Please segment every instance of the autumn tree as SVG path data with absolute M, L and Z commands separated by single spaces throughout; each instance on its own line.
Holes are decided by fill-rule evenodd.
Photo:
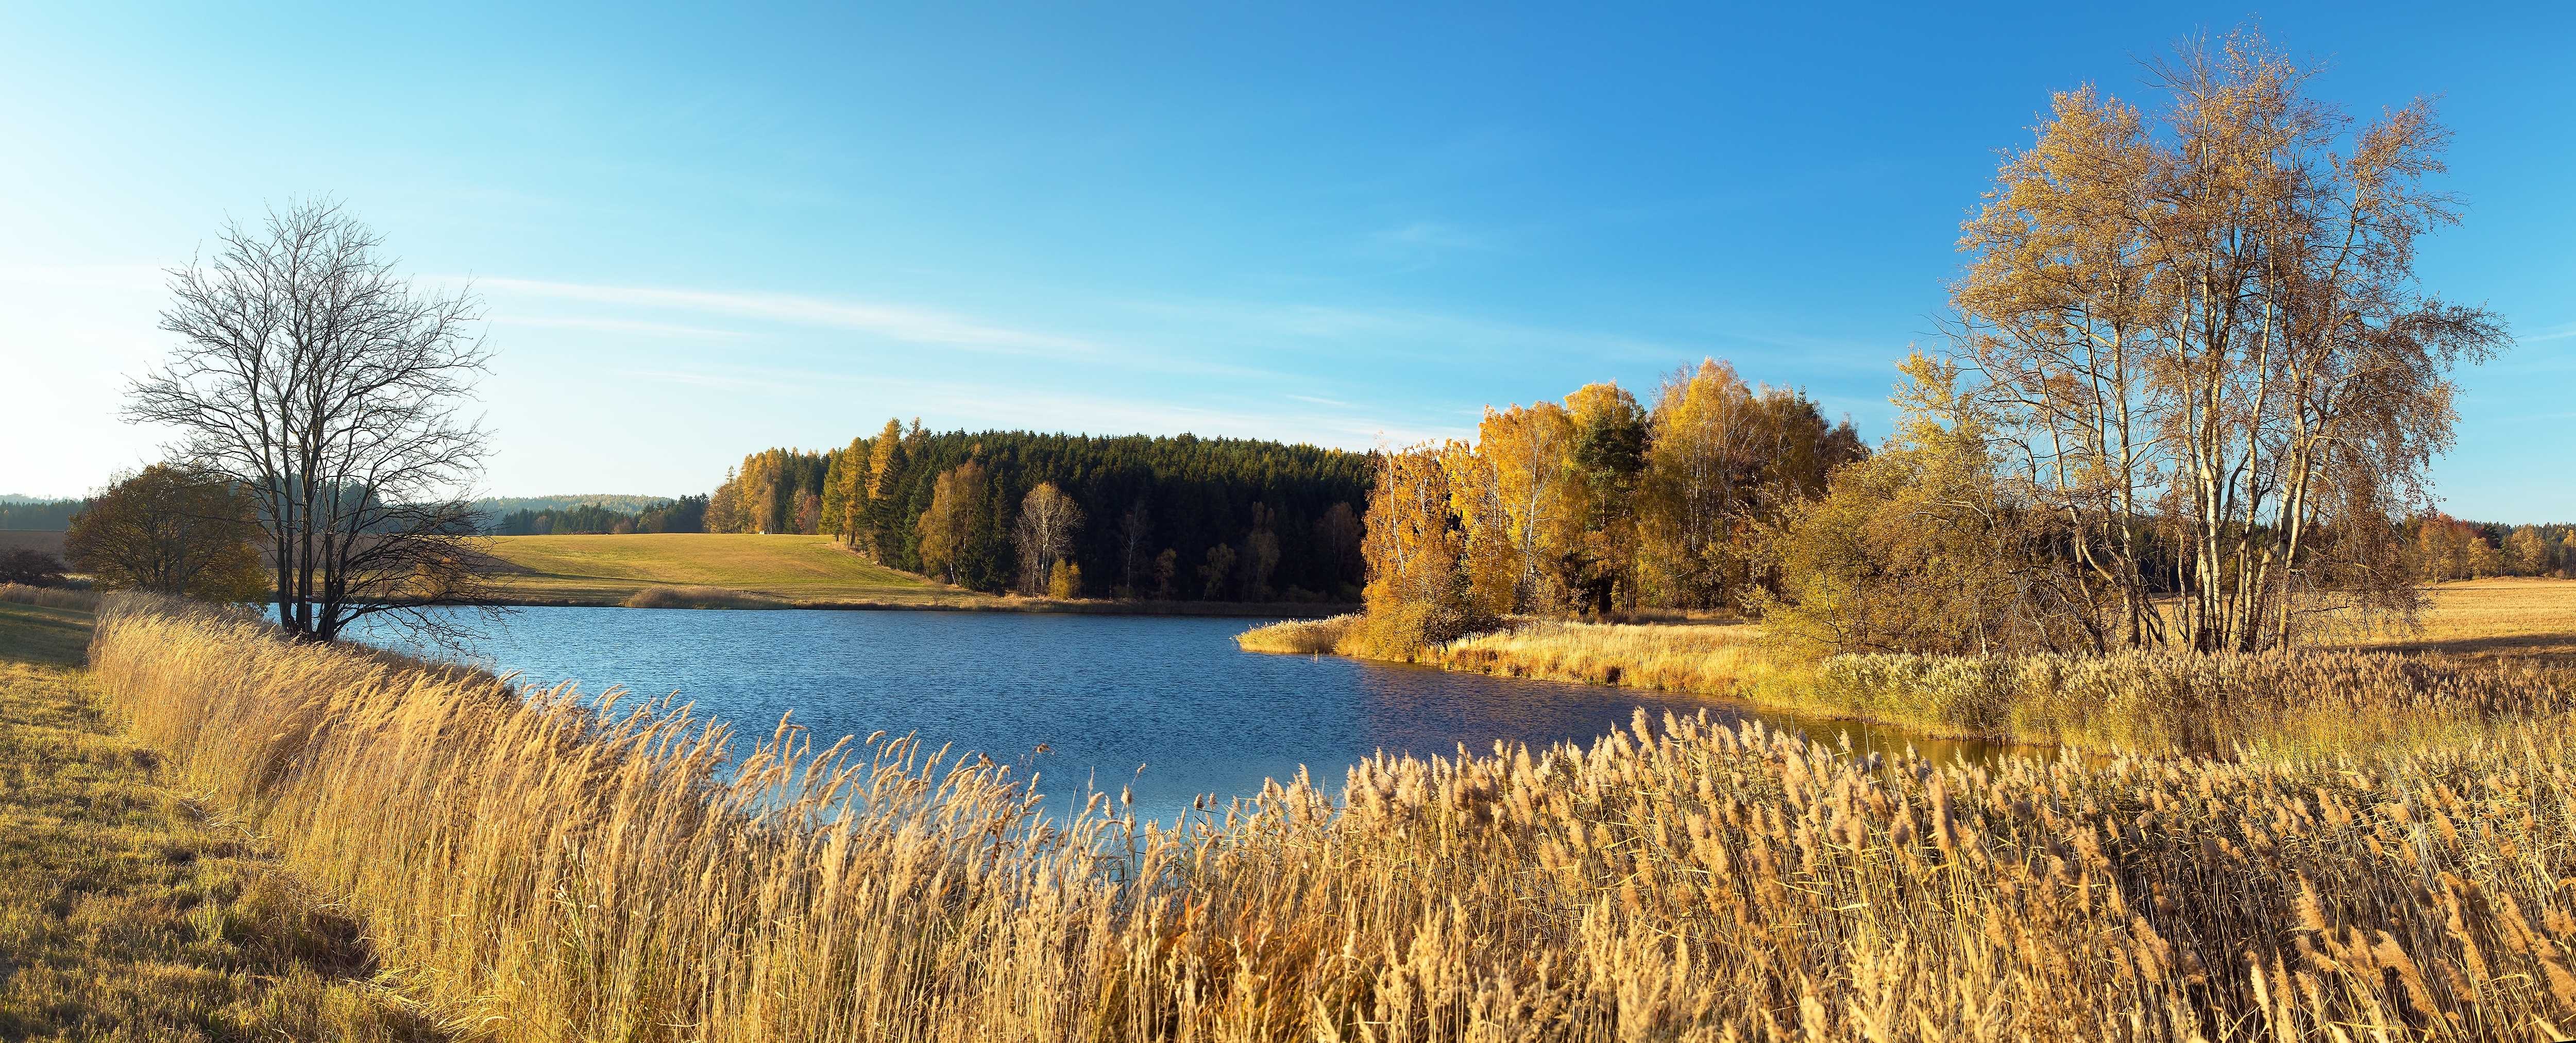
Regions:
M 1573 551 L 1560 559 L 1561 583 L 1582 609 L 1599 614 L 1636 603 L 1635 570 L 1637 503 L 1633 494 L 1645 465 L 1648 434 L 1645 415 L 1633 395 L 1613 382 L 1586 385 L 1567 397 L 1566 404 L 1573 431 L 1568 463 L 1578 483 L 1580 528 Z
M 869 510 L 873 487 L 871 468 L 874 452 L 868 438 L 853 438 L 847 447 L 830 455 L 821 498 L 819 531 L 834 536 L 845 545 L 856 547 L 867 539 Z
M 1544 400 L 1526 408 L 1487 409 L 1474 447 L 1452 447 L 1448 456 L 1453 483 L 1453 507 L 1466 529 L 1469 582 L 1481 604 L 1496 614 L 1549 612 L 1564 602 L 1563 565 L 1581 551 L 1585 504 L 1589 503 L 1582 473 L 1573 465 L 1577 430 L 1569 411 Z
M 931 507 L 922 515 L 916 528 L 920 542 L 919 553 L 923 571 L 953 584 L 961 583 L 961 567 L 971 550 L 980 514 L 985 510 L 986 476 L 982 464 L 971 460 L 937 476 Z
M 2548 573 L 2552 567 L 2550 551 L 2546 537 L 2537 526 L 2526 524 L 2516 528 L 2505 541 L 2503 556 L 2507 569 L 2518 576 L 2539 576 Z
M 1462 564 L 1466 542 L 1451 508 L 1453 494 L 1440 447 L 1422 446 L 1381 454 L 1378 478 L 1370 495 L 1363 549 L 1370 573 L 1364 593 L 1368 623 L 1358 643 L 1366 654 L 1390 658 L 1407 658 L 1424 646 L 1449 640 L 1482 627 L 1490 617 L 1471 599 Z
M 2508 341 L 2492 314 L 2422 292 L 2412 270 L 2417 238 L 2456 219 L 2453 200 L 2425 187 L 2448 136 L 2422 101 L 2363 125 L 2303 92 L 2311 76 L 2249 32 L 2212 44 L 2197 40 L 2150 72 L 2169 99 L 2153 116 L 2088 88 L 2057 95 L 2033 146 L 2009 157 L 1960 243 L 1975 259 L 1952 293 L 1958 321 L 1952 352 L 2011 467 L 2001 473 L 2014 498 L 2059 519 L 2081 578 L 2085 609 L 2113 622 L 2119 643 L 2219 650 L 2285 646 L 2329 609 L 2410 616 L 2420 601 L 2381 533 L 2425 496 L 2430 461 L 2453 437 L 2452 368 L 2483 359 Z M 2174 556 L 2170 577 L 2149 573 L 2156 553 Z M 2180 586 L 2178 600 L 2159 597 L 2165 582 Z
M 1239 554 L 1233 546 L 1226 544 L 1218 544 L 1208 548 L 1205 555 L 1205 563 L 1197 570 L 1203 582 L 1202 595 L 1203 600 L 1221 600 L 1228 588 Z
M 118 479 L 73 520 L 65 536 L 65 553 L 103 589 L 145 591 L 224 603 L 256 602 L 263 599 L 270 582 L 254 540 L 259 536 L 255 500 L 239 492 L 230 478 L 185 465 L 156 464 Z
M 1031 596 L 1050 594 L 1051 580 L 1058 574 L 1057 565 L 1072 552 L 1077 535 L 1085 520 L 1082 508 L 1050 481 L 1033 488 L 1023 499 L 1013 530 L 1022 593 Z
M 1649 418 L 1650 437 L 1639 512 L 1641 565 L 1645 577 L 1669 602 L 1690 607 L 1714 607 L 1730 603 L 1728 592 L 1745 573 L 1746 548 L 1736 536 L 1761 477 L 1761 412 L 1750 388 L 1728 364 L 1706 358 L 1696 370 L 1682 370 L 1665 378 Z

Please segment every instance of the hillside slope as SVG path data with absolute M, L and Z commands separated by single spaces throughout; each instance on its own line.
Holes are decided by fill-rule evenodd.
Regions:
M 959 604 L 997 600 L 989 596 L 929 583 L 916 576 L 878 566 L 822 536 L 673 533 L 663 534 L 491 537 L 482 548 L 513 570 L 495 579 L 504 600 L 526 603 L 616 605 L 649 587 L 711 586 L 762 594 L 797 603 Z

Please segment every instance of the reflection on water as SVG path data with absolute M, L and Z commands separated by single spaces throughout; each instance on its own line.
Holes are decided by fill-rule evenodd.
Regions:
M 843 735 L 910 734 L 1041 771 L 1041 789 L 1055 795 L 1133 785 L 1139 813 L 1168 819 L 1203 794 L 1231 797 L 1257 793 L 1264 778 L 1291 778 L 1302 764 L 1326 790 L 1338 794 L 1346 766 L 1374 752 L 1454 756 L 1459 746 L 1484 754 L 1496 740 L 1540 747 L 1566 740 L 1588 742 L 1623 724 L 1640 705 L 1653 717 L 1700 713 L 1731 723 L 1753 716 L 1833 744 L 1846 733 L 1857 752 L 1900 753 L 1910 740 L 1900 732 L 1832 722 L 1815 723 L 1696 699 L 1560 682 L 1500 678 L 1325 657 L 1242 653 L 1230 640 L 1254 620 L 891 611 L 725 611 L 527 608 L 479 643 L 474 658 L 542 684 L 573 680 L 590 693 L 618 684 L 651 696 L 675 691 L 707 713 L 763 736 L 786 713 L 824 744 Z M 1927 756 L 1985 758 L 1982 745 L 1913 741 Z

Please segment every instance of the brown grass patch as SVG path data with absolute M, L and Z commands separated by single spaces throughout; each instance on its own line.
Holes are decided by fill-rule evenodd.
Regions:
M 19 658 L 31 646 L 54 647 L 64 611 L 11 603 L 0 614 L 0 646 L 14 662 L 0 662 L 0 1038 L 35 1040 L 193 1040 L 326 1039 L 366 1041 L 444 1040 L 451 1037 L 412 999 L 411 980 L 376 962 L 353 919 L 282 867 L 269 847 L 171 788 L 157 757 L 122 737 L 102 711 L 86 671 Z
M 2475 741 L 2404 755 L 2230 762 L 2185 758 L 1966 764 L 1854 759 L 1762 730 L 1667 717 L 1583 746 L 1363 761 L 1335 801 L 1302 776 L 1173 832 L 1131 821 L 1107 794 L 1070 820 L 1048 819 L 1009 768 L 880 737 L 819 750 L 790 729 L 750 744 L 681 710 L 431 676 L 340 649 L 287 646 L 242 625 L 131 612 L 110 618 L 98 646 L 103 687 L 189 778 L 248 809 L 296 867 L 337 893 L 423 986 L 512 1037 L 740 1040 L 1884 1039 L 2517 1038 L 2539 1024 L 2576 1024 L 2576 908 L 2561 880 L 2576 844 L 2576 751 L 2557 722 L 2514 724 Z

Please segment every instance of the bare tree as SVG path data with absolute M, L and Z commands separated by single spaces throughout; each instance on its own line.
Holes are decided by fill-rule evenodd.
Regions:
M 480 556 L 471 545 L 475 518 L 459 495 L 481 466 L 486 434 L 459 410 L 490 355 L 468 329 L 481 316 L 470 290 L 442 296 L 418 291 L 380 256 L 382 238 L 333 201 L 309 199 L 271 213 L 259 228 L 230 223 L 214 261 L 171 271 L 175 304 L 161 315 L 161 328 L 182 338 L 164 367 L 130 386 L 129 419 L 178 427 L 184 457 L 241 483 L 253 498 L 267 545 L 281 625 L 303 640 L 332 641 L 360 617 L 381 616 L 405 628 L 416 642 L 453 644 L 471 633 L 457 615 L 433 607 L 487 601 Z
M 1077 503 L 1052 483 L 1040 484 L 1025 497 L 1013 533 L 1019 560 L 1022 592 L 1033 596 L 1045 593 L 1055 562 L 1071 554 L 1075 535 L 1084 523 L 1084 514 Z
M 1122 561 L 1122 587 L 1130 598 L 1137 596 L 1136 578 L 1140 563 L 1150 572 L 1152 565 L 1150 543 L 1152 522 L 1146 499 L 1140 496 L 1120 518 L 1114 534 Z

